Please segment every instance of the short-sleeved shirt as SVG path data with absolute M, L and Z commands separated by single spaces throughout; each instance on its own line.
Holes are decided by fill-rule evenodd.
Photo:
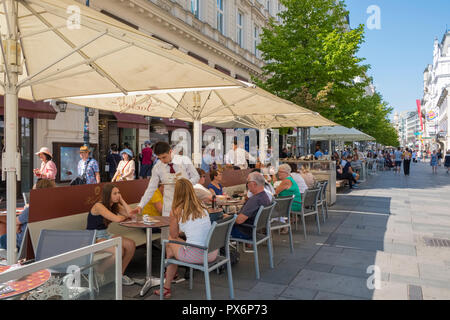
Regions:
M 29 207 L 26 207 L 20 215 L 18 215 L 18 219 L 21 224 L 20 228 L 20 232 L 17 233 L 16 238 L 16 245 L 19 249 L 22 242 L 28 222 L 29 214 Z
M 397 151 L 394 152 L 395 160 L 396 161 L 402 161 L 403 152 L 402 154 L 402 152 L 397 150 Z
M 150 147 L 146 147 L 142 149 L 142 164 L 145 165 L 151 165 L 152 163 L 152 156 L 153 152 L 151 148 Z
M 162 205 L 163 203 L 163 196 L 160 190 L 158 188 L 154 193 L 151 199 L 143 209 L 142 215 L 157 216 L 161 216 L 161 215 L 158 211 L 154 205 L 156 203 L 161 202 Z
M 269 206 L 271 203 L 267 194 L 264 190 L 248 199 L 242 208 L 240 213 L 248 217 L 244 224 L 252 225 L 259 209 L 261 205 L 264 206 Z M 238 228 L 241 233 L 251 236 L 252 232 L 250 228 L 236 224 L 235 226 Z
M 315 157 L 318 158 L 322 157 L 323 155 L 323 153 L 319 150 L 315 152 Z
M 347 161 L 343 168 L 343 173 L 345 174 L 349 172 L 349 168 L 351 167 L 351 163 Z
M 89 184 L 96 184 L 97 182 L 95 174 L 100 171 L 99 169 L 98 162 L 94 159 L 90 159 L 89 163 L 86 170 L 87 170 L 86 175 L 86 183 Z M 78 164 L 78 175 L 81 176 L 83 175 L 86 161 L 88 161 L 89 159 L 85 161 L 84 160 L 80 160 Z

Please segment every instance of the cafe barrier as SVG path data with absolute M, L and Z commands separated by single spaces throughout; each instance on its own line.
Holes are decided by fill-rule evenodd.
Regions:
M 36 272 L 46 269 L 53 269 L 51 268 L 87 255 L 96 253 L 111 248 L 115 248 L 115 300 L 122 300 L 122 239 L 118 237 L 92 245 L 75 250 L 27 265 L 19 267 L 9 271 L 6 271 L 0 274 L 0 284 L 4 284 L 9 281 L 13 281 L 30 275 Z

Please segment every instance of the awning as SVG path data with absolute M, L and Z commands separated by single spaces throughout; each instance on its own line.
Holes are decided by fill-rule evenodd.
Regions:
M 181 128 L 189 129 L 189 125 L 185 123 L 186 122 L 177 119 L 161 118 L 163 122 L 166 126 L 168 128 L 174 129 Z
M 148 130 L 149 129 L 148 122 L 145 118 L 144 116 L 114 112 L 113 113 L 116 118 L 118 122 L 117 126 L 120 128 L 127 128 L 144 129 Z
M 48 103 L 42 101 L 34 102 L 22 99 L 19 99 L 18 106 L 19 104 L 19 117 L 43 119 L 55 120 L 57 113 L 52 106 Z M 4 116 L 4 96 L 0 94 L 0 114 Z

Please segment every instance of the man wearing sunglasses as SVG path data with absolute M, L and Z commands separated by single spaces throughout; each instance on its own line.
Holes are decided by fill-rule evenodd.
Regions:
M 271 201 L 268 196 L 264 189 L 265 183 L 264 177 L 261 173 L 257 172 L 253 172 L 248 175 L 247 181 L 247 187 L 249 191 L 254 195 L 247 200 L 243 207 L 238 215 L 232 230 L 231 236 L 236 238 L 247 239 L 251 238 L 252 231 L 249 227 L 242 226 L 243 223 L 248 224 L 253 224 L 255 218 L 260 206 L 267 206 L 271 204 Z

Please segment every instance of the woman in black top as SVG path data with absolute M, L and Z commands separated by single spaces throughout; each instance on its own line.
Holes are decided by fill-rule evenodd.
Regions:
M 87 230 L 97 230 L 96 243 L 101 242 L 115 237 L 108 233 L 107 228 L 111 222 L 121 222 L 133 216 L 130 213 L 131 209 L 122 197 L 118 188 L 112 184 L 106 184 L 103 188 L 101 202 L 97 202 L 92 208 L 89 213 L 87 223 Z M 124 272 L 134 255 L 136 245 L 134 241 L 124 237 L 122 237 L 122 275 Z M 115 261 L 114 248 L 110 248 L 104 251 L 112 253 L 112 256 L 110 257 L 98 268 L 103 271 Z M 135 283 L 127 276 L 123 275 L 122 279 L 123 285 L 131 285 Z M 104 273 L 97 270 L 100 274 Z

